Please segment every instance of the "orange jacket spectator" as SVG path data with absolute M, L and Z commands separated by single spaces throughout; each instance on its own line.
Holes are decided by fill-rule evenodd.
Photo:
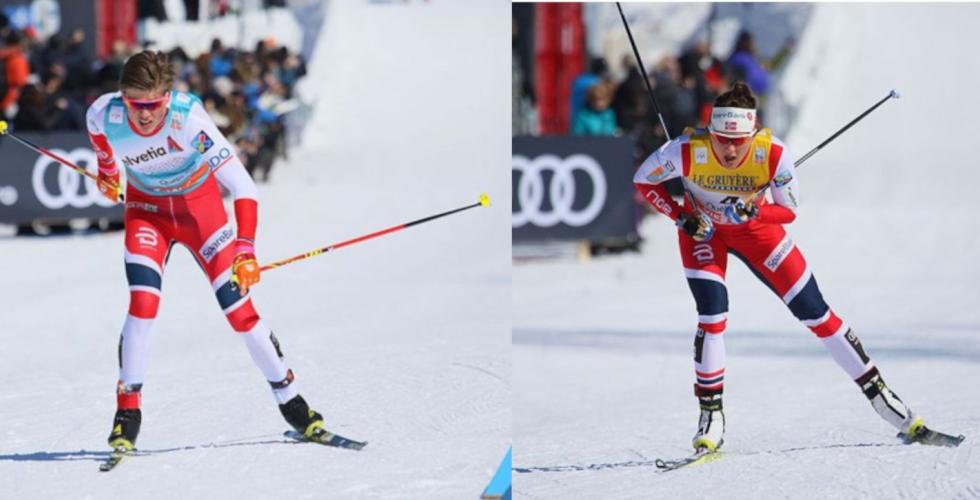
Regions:
M 0 102 L 0 111 L 6 112 L 9 106 L 18 101 L 21 88 L 26 84 L 30 73 L 30 69 L 28 59 L 21 47 L 19 39 L 14 40 L 10 37 L 7 38 L 7 46 L 0 50 L 0 60 L 2 60 L 6 69 L 6 74 L 8 90 Z

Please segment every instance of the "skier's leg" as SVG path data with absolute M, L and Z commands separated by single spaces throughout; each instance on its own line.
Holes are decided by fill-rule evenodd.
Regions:
M 691 442 L 695 448 L 717 449 L 723 443 L 724 419 L 722 408 L 722 396 L 724 384 L 725 358 L 724 333 L 726 328 L 728 301 L 725 274 L 727 259 L 726 246 L 720 237 L 709 242 L 698 242 L 679 232 L 679 242 L 685 276 L 696 303 L 698 314 L 698 324 L 694 344 L 694 359 L 696 379 L 694 390 L 701 409 L 698 431 Z
M 214 185 L 215 196 L 201 196 L 188 201 L 197 223 L 194 227 L 181 233 L 181 241 L 189 247 L 208 276 L 219 304 L 233 330 L 241 335 L 253 361 L 270 385 L 280 409 L 288 423 L 302 433 L 309 433 L 322 425 L 322 416 L 309 408 L 304 399 L 299 395 L 292 371 L 286 365 L 277 339 L 269 327 L 260 317 L 253 305 L 250 291 L 243 295 L 231 280 L 234 255 L 234 231 L 228 220 Z M 205 185 L 202 189 L 213 187 Z
M 800 250 L 780 225 L 751 223 L 742 237 L 733 239 L 731 251 L 748 265 L 750 269 L 786 303 L 792 314 L 813 332 L 822 342 L 834 360 L 849 377 L 862 389 L 880 416 L 900 430 L 904 432 L 921 425 L 921 420 L 885 385 L 874 363 L 865 352 L 861 343 L 848 325 L 834 313 L 824 299 L 815 279 Z
M 118 348 L 119 368 L 119 379 L 117 385 L 117 410 L 109 442 L 112 447 L 133 448 L 141 423 L 141 394 L 149 348 L 149 339 L 158 310 L 164 265 L 169 248 L 169 241 L 164 230 L 150 218 L 144 218 L 127 211 L 126 220 L 125 251 L 124 259 L 130 294 L 129 310 L 121 334 Z

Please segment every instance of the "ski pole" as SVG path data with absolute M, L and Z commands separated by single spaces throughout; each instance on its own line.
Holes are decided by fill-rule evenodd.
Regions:
M 97 182 L 98 176 L 77 165 L 55 154 L 46 148 L 36 145 L 29 141 L 9 131 L 7 122 L 0 119 L 0 135 L 10 137 L 30 149 L 38 153 L 49 157 L 65 166 L 70 168 L 83 175 Z M 118 196 L 118 202 L 124 202 L 124 194 L 120 192 Z
M 650 100 L 653 106 L 667 141 L 669 142 L 671 138 L 661 111 L 656 99 L 646 71 L 622 8 L 619 2 L 615 2 L 620 15 L 640 71 Z M 686 198 L 690 198 L 691 207 L 696 213 L 700 213 L 699 207 L 693 195 L 682 181 L 681 184 L 684 190 L 684 194 Z
M 794 167 L 798 167 L 805 161 L 861 120 L 872 112 L 888 100 L 893 98 L 898 99 L 901 95 L 893 89 L 887 95 L 848 123 L 832 135 L 803 156 L 798 159 L 794 162 Z M 747 201 L 749 202 L 753 201 L 764 193 L 768 188 L 770 184 L 766 184 L 752 195 Z
M 866 110 L 831 136 L 799 159 L 794 163 L 794 167 L 798 167 L 805 161 L 817 152 L 846 131 L 891 98 L 900 98 L 900 96 L 893 88 L 890 93 L 875 104 Z
M 458 208 L 387 228 L 320 248 L 289 258 L 281 260 L 262 266 L 260 270 L 265 271 L 290 264 L 291 263 L 313 257 L 351 245 L 405 229 L 409 227 L 417 225 L 473 208 L 481 206 L 490 206 L 490 201 L 487 194 L 481 194 L 478 202 Z

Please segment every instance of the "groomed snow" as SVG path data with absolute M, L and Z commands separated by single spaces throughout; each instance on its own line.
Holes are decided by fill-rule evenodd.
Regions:
M 266 273 L 253 295 L 258 310 L 275 330 L 302 393 L 326 418 L 327 428 L 371 443 L 361 453 L 286 442 L 280 435 L 286 428 L 267 385 L 221 314 L 208 283 L 186 250 L 176 249 L 168 266 L 144 389 L 144 421 L 138 445 L 148 456 L 134 458 L 107 475 L 97 472 L 115 407 L 116 347 L 128 299 L 122 263 L 122 233 L 22 240 L 8 235 L 0 238 L 0 326 L 0 424 L 0 498 L 475 498 L 491 478 L 510 443 L 510 268 L 509 181 L 502 168 L 509 159 L 509 55 L 502 42 L 509 32 L 508 5 L 497 2 L 418 2 L 385 4 L 345 1 L 329 3 L 325 26 L 304 88 L 318 103 L 303 145 L 273 171 L 273 183 L 260 187 L 259 259 L 266 262 L 477 201 L 480 192 L 488 192 L 495 206 L 475 209 Z
M 728 428 L 723 459 L 700 467 L 660 474 L 652 464 L 654 458 L 680 458 L 688 453 L 698 416 L 691 356 L 696 312 L 681 270 L 674 229 L 664 218 L 649 218 L 640 229 L 647 240 L 642 254 L 596 259 L 585 264 L 565 260 L 514 266 L 514 482 L 520 498 L 980 498 L 980 408 L 974 383 L 980 375 L 978 236 L 980 217 L 973 206 L 974 187 L 980 179 L 974 144 L 980 128 L 971 99 L 980 84 L 980 68 L 972 64 L 980 6 L 964 4 L 818 4 L 783 83 L 801 110 L 791 134 L 784 139 L 799 157 L 894 88 L 903 93 L 808 161 L 799 172 L 803 208 L 788 230 L 805 254 L 831 307 L 852 326 L 888 383 L 935 428 L 968 436 L 958 449 L 902 445 L 811 333 L 737 260 L 730 263 L 728 278 L 730 301 L 725 403 Z

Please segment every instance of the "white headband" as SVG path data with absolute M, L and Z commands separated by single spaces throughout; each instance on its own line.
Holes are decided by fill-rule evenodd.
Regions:
M 710 127 L 711 131 L 719 135 L 727 137 L 742 137 L 750 135 L 755 131 L 756 119 L 756 110 L 752 109 L 729 107 L 716 107 L 712 109 Z

